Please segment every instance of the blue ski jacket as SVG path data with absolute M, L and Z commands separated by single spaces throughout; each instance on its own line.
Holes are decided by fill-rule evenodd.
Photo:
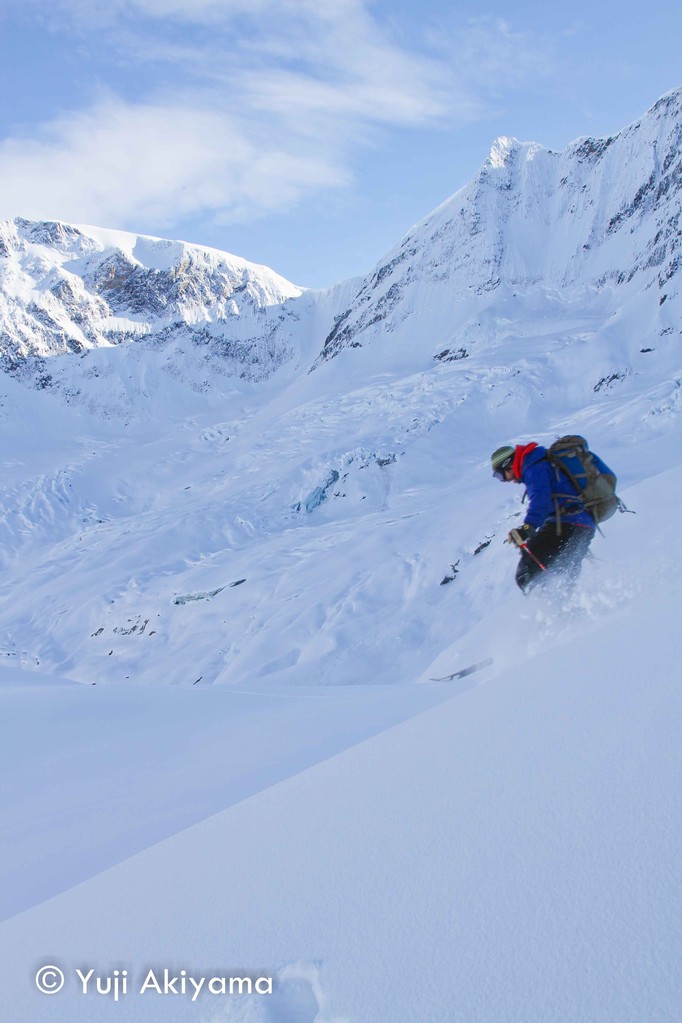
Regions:
M 581 505 L 578 492 L 566 475 L 560 472 L 558 480 L 556 471 L 548 462 L 546 448 L 538 445 L 522 454 L 518 479 L 525 485 L 529 504 L 524 522 L 537 529 L 546 522 L 556 522 L 554 495 L 575 493 L 578 499 L 574 503 L 569 497 L 558 497 L 561 521 L 570 524 L 595 529 L 594 519 Z M 593 459 L 600 472 L 611 474 L 612 470 L 592 451 Z

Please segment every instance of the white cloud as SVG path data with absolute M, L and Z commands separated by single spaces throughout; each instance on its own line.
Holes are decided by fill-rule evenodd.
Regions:
M 30 218 L 52 217 L 72 221 L 132 226 L 137 218 L 147 223 L 169 224 L 206 210 L 232 210 L 235 215 L 276 208 L 296 200 L 307 188 L 338 186 L 344 182 L 344 175 L 314 153 L 308 153 L 254 145 L 239 122 L 225 114 L 185 105 L 131 105 L 112 98 L 85 112 L 60 119 L 44 129 L 40 140 L 7 141 L 0 146 L 0 196 L 14 195 L 13 204 Z
M 91 32 L 92 18 L 107 18 L 111 26 L 103 43 L 118 55 L 117 74 L 133 61 L 157 72 L 173 71 L 174 93 L 153 91 L 136 102 L 113 93 L 82 110 L 65 113 L 22 137 L 0 141 L 0 216 L 46 217 L 132 228 L 141 224 L 162 228 L 188 218 L 209 215 L 223 221 L 285 207 L 311 191 L 347 185 L 358 146 L 374 140 L 377 130 L 472 118 L 481 103 L 450 53 L 400 46 L 360 0 L 117 0 L 52 0 L 31 0 L 34 10 L 47 11 L 61 31 L 68 14 L 72 32 L 79 26 L 87 41 L 102 46 L 102 33 Z M 479 26 L 468 35 L 469 62 L 494 79 L 496 65 L 504 63 L 509 74 L 513 44 L 506 26 L 491 27 Z
M 312 15 L 319 18 L 343 16 L 353 16 L 364 8 L 364 0 L 303 0 L 222 0 L 24 0 L 24 5 L 46 18 L 54 17 L 54 25 L 61 23 L 65 17 L 71 18 L 73 25 L 86 23 L 90 19 L 118 20 L 127 17 L 143 16 L 164 21 L 178 21 L 186 23 L 225 22 L 242 15 L 260 17 L 266 14 L 273 16 L 281 15 L 289 19 L 300 17 L 306 18 Z

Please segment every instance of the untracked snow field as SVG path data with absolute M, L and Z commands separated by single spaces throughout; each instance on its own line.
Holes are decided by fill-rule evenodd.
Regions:
M 0 695 L 5 723 L 14 716 L 16 738 L 2 738 L 14 766 L 4 798 L 5 833 L 24 855 L 12 865 L 9 896 L 19 903 L 60 884 L 74 886 L 1 924 L 5 1017 L 14 1021 L 181 1020 L 285 1023 L 383 1023 L 387 1020 L 471 1023 L 574 1021 L 675 1023 L 680 1006 L 680 773 L 682 769 L 679 605 L 682 586 L 672 524 L 653 534 L 638 525 L 668 496 L 682 497 L 682 474 L 675 471 L 634 489 L 628 496 L 638 510 L 627 540 L 613 542 L 617 573 L 641 572 L 639 592 L 612 591 L 612 602 L 593 607 L 583 594 L 570 621 L 530 599 L 492 622 L 478 649 L 501 665 L 455 685 L 424 684 L 396 691 L 238 694 L 165 690 L 158 700 L 158 730 L 153 727 L 154 710 L 144 692 L 68 686 L 24 686 L 24 676 L 9 667 Z M 125 850 L 124 819 L 152 842 L 160 832 L 186 828 L 78 884 L 77 880 Z M 60 968 L 66 981 L 58 994 L 39 994 L 33 975 L 46 964 Z M 220 978 L 248 977 L 273 993 L 223 994 Z M 56 805 L 50 808 L 47 787 L 27 806 L 22 792 L 49 773 Z M 222 798 L 227 808 L 192 824 L 194 797 L 209 814 Z

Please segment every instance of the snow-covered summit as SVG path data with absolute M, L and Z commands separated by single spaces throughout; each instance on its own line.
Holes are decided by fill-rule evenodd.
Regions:
M 18 219 L 0 224 L 0 353 L 6 369 L 27 358 L 76 353 L 145 338 L 159 346 L 179 342 L 212 350 L 232 366 L 236 375 L 262 377 L 293 356 L 293 328 L 298 322 L 289 305 L 304 292 L 270 269 L 214 249 L 119 231 Z
M 323 358 L 330 358 L 346 347 L 364 345 L 393 334 L 393 348 L 415 344 L 416 334 L 442 339 L 442 347 L 457 350 L 471 340 L 471 318 L 502 304 L 509 294 L 533 301 L 532 296 L 559 294 L 562 303 L 606 297 L 601 306 L 605 322 L 623 305 L 644 294 L 653 319 L 659 305 L 678 298 L 674 278 L 680 264 L 680 200 L 682 117 L 682 89 L 661 98 L 644 117 L 611 138 L 580 138 L 560 153 L 509 138 L 497 138 L 478 176 L 409 231 L 403 240 L 363 279 L 353 300 L 325 339 Z M 661 316 L 661 328 L 668 326 L 666 317 Z

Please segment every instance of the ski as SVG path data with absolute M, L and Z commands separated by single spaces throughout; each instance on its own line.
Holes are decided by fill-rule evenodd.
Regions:
M 446 676 L 437 678 L 432 678 L 429 680 L 437 682 L 449 681 L 465 677 L 492 664 L 493 662 L 493 658 L 488 658 L 484 660 L 468 666 Z

